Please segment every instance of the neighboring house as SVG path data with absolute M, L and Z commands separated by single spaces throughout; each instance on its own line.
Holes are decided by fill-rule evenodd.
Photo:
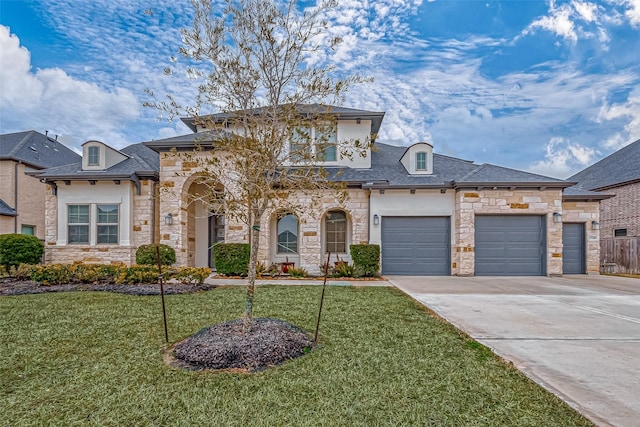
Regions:
M 342 171 L 341 180 L 347 181 L 349 198 L 341 204 L 330 190 L 323 194 L 317 207 L 290 213 L 271 212 L 262 219 L 259 258 L 265 264 L 291 262 L 317 274 L 329 251 L 341 260 L 349 260 L 349 245 L 356 243 L 381 244 L 382 274 L 437 275 L 558 275 L 565 273 L 597 273 L 599 264 L 599 202 L 604 196 L 578 188 L 566 189 L 574 183 L 488 164 L 477 165 L 472 162 L 434 153 L 430 143 L 416 143 L 407 148 L 376 143 L 366 157 L 343 158 L 339 153 L 323 159 L 323 167 Z M 202 147 L 201 156 L 212 156 L 217 132 L 204 133 L 188 118 L 185 122 L 196 133 L 143 143 L 160 154 L 159 178 L 160 182 L 159 225 L 160 242 L 175 247 L 179 265 L 200 266 L 212 265 L 211 248 L 218 242 L 248 242 L 247 226 L 209 212 L 202 202 L 187 203 L 194 195 L 204 193 L 198 182 L 199 170 L 196 162 L 186 160 L 180 153 Z M 378 133 L 385 113 L 332 107 L 337 120 L 336 141 L 367 138 Z M 59 231 L 57 238 L 57 248 L 70 242 Z M 65 221 L 58 219 L 58 230 L 65 227 Z M 213 120 L 224 120 L 225 115 L 213 115 Z M 58 209 L 65 209 L 66 204 L 58 200 Z
M 47 218 L 46 227 L 45 260 L 52 263 L 89 262 L 122 262 L 128 264 L 135 263 L 135 251 L 141 245 L 156 241 L 158 224 L 156 199 L 159 164 L 158 154 L 141 144 L 135 144 L 118 151 L 99 141 L 88 141 L 82 145 L 83 155 L 76 163 L 48 169 L 38 175 L 39 179 L 48 184 L 51 189 L 46 200 Z
M 0 135 L 0 234 L 17 233 L 34 235 L 43 240 L 45 236 L 45 201 L 47 186 L 30 174 L 48 168 L 78 162 L 80 156 L 56 140 L 38 132 L 32 130 L 23 132 L 4 134 Z
M 629 236 L 636 237 L 640 236 L 640 139 L 617 151 L 568 179 L 577 182 L 576 188 L 594 191 L 601 191 L 615 196 L 602 201 L 600 205 L 600 235 L 604 238 Z

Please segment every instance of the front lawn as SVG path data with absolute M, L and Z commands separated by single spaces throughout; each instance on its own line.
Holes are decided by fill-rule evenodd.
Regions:
M 195 372 L 169 367 L 162 362 L 162 351 L 165 347 L 159 297 L 90 292 L 80 292 L 0 297 L 0 423 L 7 425 L 97 425 L 103 426 L 182 425 L 259 426 L 302 425 L 433 425 L 584 426 L 592 424 L 556 398 L 494 356 L 490 351 L 457 332 L 452 326 L 422 310 L 420 306 L 393 288 L 372 288 L 329 287 L 321 329 L 322 345 L 303 357 L 257 374 Z M 187 337 L 203 327 L 238 317 L 244 305 L 244 287 L 228 287 L 191 295 L 167 296 L 171 341 Z M 263 286 L 256 291 L 256 317 L 280 317 L 312 333 L 321 289 L 319 287 Z

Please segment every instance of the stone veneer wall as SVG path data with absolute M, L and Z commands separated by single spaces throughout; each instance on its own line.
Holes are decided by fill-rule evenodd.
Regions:
M 600 204 L 600 234 L 603 238 L 614 237 L 614 230 L 620 228 L 627 228 L 627 236 L 640 236 L 640 182 L 627 185 L 602 191 L 608 194 L 615 194 L 615 197 L 603 200 Z
M 141 194 L 137 195 L 133 183 L 125 181 L 120 185 L 131 185 L 133 196 L 131 213 L 132 217 L 132 230 L 130 230 L 130 245 L 57 245 L 58 235 L 58 215 L 65 214 L 57 212 L 58 203 L 57 196 L 54 195 L 50 186 L 48 186 L 45 198 L 46 212 L 48 213 L 46 217 L 45 256 L 45 263 L 72 263 L 76 262 L 89 263 L 102 263 L 106 264 L 121 263 L 130 265 L 135 263 L 135 252 L 140 245 L 152 243 L 155 222 L 157 222 L 157 204 L 154 205 L 154 201 L 156 189 L 153 181 L 143 180 L 141 184 Z M 90 195 L 87 195 L 87 202 L 91 202 Z
M 11 233 L 21 233 L 22 225 L 34 226 L 35 230 L 35 236 L 41 239 L 45 239 L 45 203 L 46 185 L 42 183 L 36 178 L 25 174 L 26 171 L 33 170 L 28 168 L 23 164 L 18 164 L 17 178 L 18 182 L 18 205 L 15 207 L 15 170 L 16 162 L 12 160 L 1 160 L 0 165 L 0 199 L 4 200 L 9 206 L 17 210 L 17 218 L 12 216 L 10 217 L 5 216 L 0 224 L 0 234 Z
M 161 153 L 160 188 L 160 210 L 159 214 L 160 242 L 175 247 L 178 265 L 193 266 L 196 258 L 188 249 L 196 247 L 194 239 L 208 239 L 208 236 L 194 236 L 193 222 L 194 220 L 193 209 L 189 207 L 189 192 L 199 173 L 197 159 L 189 159 L 175 153 Z M 341 205 L 332 191 L 325 191 L 319 199 L 313 201 L 303 195 L 295 200 L 296 204 L 311 207 L 295 213 L 299 220 L 299 248 L 300 266 L 312 273 L 319 273 L 319 266 L 323 262 L 322 219 L 327 210 L 342 209 L 347 213 L 351 230 L 349 243 L 368 243 L 368 193 L 361 190 L 349 190 L 349 199 Z M 275 211 L 264 215 L 261 223 L 259 260 L 269 266 L 273 262 L 275 249 L 273 228 L 276 224 Z M 249 238 L 247 225 L 227 217 L 225 229 L 225 243 L 247 243 Z M 164 224 L 164 217 L 170 213 L 173 217 L 173 225 Z M 198 153 L 194 156 L 207 156 L 209 153 Z
M 553 222 L 553 212 L 562 212 L 562 191 L 558 189 L 549 189 L 545 190 L 529 189 L 465 190 L 461 189 L 456 192 L 455 206 L 456 205 L 455 243 L 452 247 L 452 274 L 463 276 L 473 276 L 475 267 L 475 215 L 482 214 L 511 215 L 543 215 L 547 217 L 547 275 L 562 275 L 562 231 L 561 224 Z
M 586 270 L 588 274 L 599 274 L 600 255 L 600 230 L 594 230 L 592 226 L 592 221 L 599 221 L 599 202 L 595 201 L 589 202 L 582 202 L 566 201 L 562 203 L 563 222 L 568 223 L 585 223 L 586 253 Z

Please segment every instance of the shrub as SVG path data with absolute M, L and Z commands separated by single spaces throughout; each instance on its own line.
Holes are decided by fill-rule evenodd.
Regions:
M 179 281 L 184 284 L 196 284 L 201 285 L 204 281 L 211 273 L 211 269 L 207 267 L 182 267 L 175 271 L 171 276 Z M 167 276 L 164 273 L 163 276 Z
M 6 234 L 0 236 L 0 265 L 5 266 L 8 270 L 11 266 L 16 267 L 21 264 L 36 264 L 40 263 L 44 250 L 44 244 L 36 237 L 31 235 L 19 234 Z
M 136 263 L 140 265 L 158 265 L 157 256 L 157 244 L 149 244 L 147 245 L 141 245 L 136 252 Z M 159 244 L 160 250 L 160 256 L 162 265 L 173 265 L 176 261 L 176 257 L 175 250 L 170 246 L 163 244 Z
M 115 284 L 131 284 L 154 283 L 158 283 L 159 273 L 157 265 L 134 265 L 129 267 L 123 267 L 119 273 L 115 278 Z M 170 271 L 163 271 L 163 277 L 167 280 L 171 278 L 171 274 Z
M 297 278 L 301 278 L 308 277 L 308 271 L 303 268 L 289 267 L 288 270 L 288 274 L 292 277 Z
M 352 278 L 362 277 L 364 273 L 362 268 L 358 266 L 344 262 L 340 262 L 336 264 L 331 273 L 331 277 L 354 277 Z
M 117 265 L 89 264 L 74 264 L 72 272 L 72 278 L 83 283 L 93 283 L 100 282 L 112 284 L 115 283 L 115 279 L 122 271 L 126 267 Z
M 17 267 L 11 266 L 9 270 L 9 276 L 15 278 L 19 280 L 25 280 L 30 278 L 33 266 L 28 264 L 21 264 Z
M 73 266 L 66 264 L 50 264 L 48 265 L 39 265 L 32 267 L 31 280 L 42 283 L 44 285 L 56 285 L 70 282 L 72 276 Z
M 371 277 L 375 277 L 379 276 L 380 266 L 380 246 L 375 244 L 359 244 L 357 245 L 351 245 L 350 248 L 351 257 L 355 266 L 361 268 L 364 276 Z
M 248 268 L 250 253 L 250 245 L 242 243 L 221 243 L 214 246 L 214 254 L 215 266 L 218 273 L 224 275 L 228 275 L 247 276 Z

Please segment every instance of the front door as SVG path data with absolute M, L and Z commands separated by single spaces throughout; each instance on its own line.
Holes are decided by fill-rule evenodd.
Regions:
M 209 217 L 209 240 L 208 253 L 209 267 L 215 270 L 215 265 L 213 253 L 213 249 L 216 244 L 224 242 L 225 232 L 225 220 L 223 215 L 217 215 L 212 213 Z

